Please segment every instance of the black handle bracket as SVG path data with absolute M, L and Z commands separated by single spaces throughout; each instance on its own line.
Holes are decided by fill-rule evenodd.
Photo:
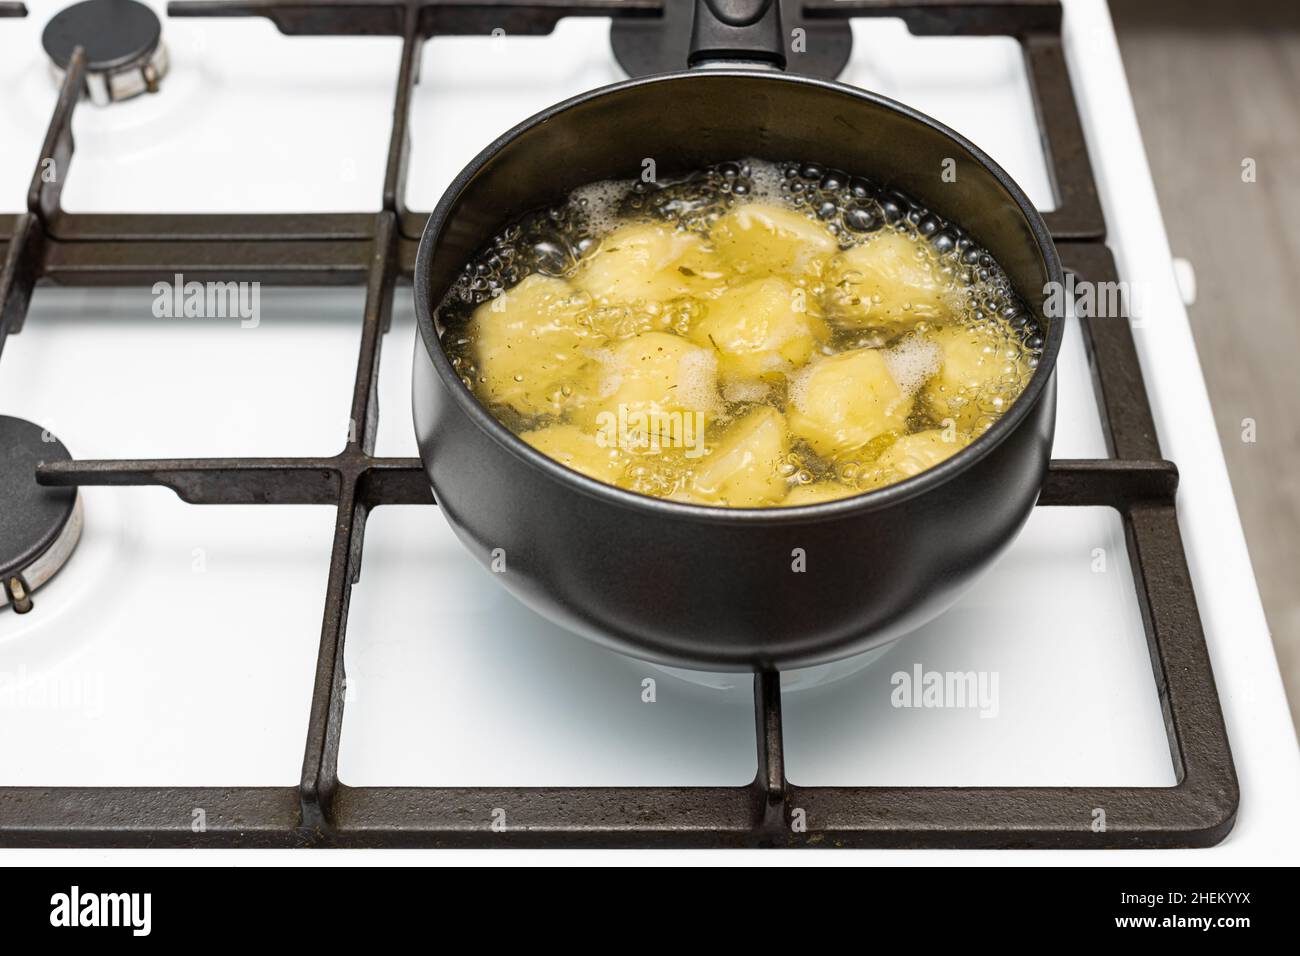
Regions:
M 775 0 L 696 0 L 695 13 L 688 64 L 692 67 L 714 62 L 756 62 L 770 64 L 780 69 L 785 69 L 786 57 L 779 3 Z

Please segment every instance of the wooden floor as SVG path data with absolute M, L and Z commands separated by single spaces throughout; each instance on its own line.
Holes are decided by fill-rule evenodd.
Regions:
M 1300 724 L 1300 304 L 1300 2 L 1282 0 L 1110 0 L 1122 53 L 1174 254 L 1191 261 L 1199 290 L 1189 314 L 1294 718 Z M 1255 159 L 1257 182 L 1242 183 L 1242 161 Z M 1256 421 L 1257 442 L 1242 442 L 1242 420 Z

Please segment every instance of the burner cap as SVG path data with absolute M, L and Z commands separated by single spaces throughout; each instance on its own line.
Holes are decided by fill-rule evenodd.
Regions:
M 42 43 L 59 76 L 66 70 L 76 46 L 83 46 L 86 57 L 86 82 L 92 101 L 102 104 L 128 98 L 146 91 L 153 92 L 166 71 L 167 61 L 165 48 L 161 42 L 161 24 L 156 14 L 148 7 L 134 0 L 84 0 L 60 11 L 48 22 L 42 36 Z
M 656 19 L 615 18 L 611 26 L 611 43 L 615 57 L 630 77 L 685 70 L 687 66 L 696 0 L 665 0 L 662 16 Z M 787 49 L 787 72 L 826 79 L 835 79 L 847 66 L 852 46 L 851 28 L 847 20 L 804 19 L 801 0 L 780 0 L 782 26 L 787 38 L 793 41 L 795 29 L 804 31 L 797 50 Z
M 79 539 L 82 524 L 79 495 L 76 488 L 51 488 L 38 485 L 35 476 L 36 465 L 42 461 L 71 460 L 67 449 L 38 425 L 14 417 L 0 416 L 0 608 L 11 603 L 19 613 L 32 609 L 30 593 L 51 577 L 67 560 Z

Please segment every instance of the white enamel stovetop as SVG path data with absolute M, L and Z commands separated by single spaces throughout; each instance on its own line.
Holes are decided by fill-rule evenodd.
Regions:
M 87 489 L 85 537 L 69 566 L 37 594 L 34 614 L 0 614 L 0 785 L 295 784 L 299 775 L 332 532 L 332 508 L 191 507 L 163 489 Z M 698 687 L 560 632 L 513 602 L 463 553 L 436 508 L 390 507 L 372 513 L 346 640 L 349 690 L 340 757 L 340 778 L 352 785 L 593 784 L 745 784 L 755 772 L 752 706 L 746 679 L 725 690 Z M 1100 509 L 1038 509 L 1016 546 L 956 608 L 851 678 L 785 695 L 788 774 L 797 784 L 1060 785 L 1172 785 L 1174 779 L 1119 520 Z M 330 454 L 342 447 L 360 326 L 362 290 L 262 290 L 260 326 L 242 330 L 236 321 L 153 318 L 150 290 L 41 290 L 0 363 L 0 411 L 42 422 L 82 458 Z M 388 38 L 286 38 L 261 19 L 163 21 L 174 64 L 161 93 L 103 109 L 80 106 L 63 204 L 73 211 L 359 211 L 378 207 L 400 43 Z M 1238 828 L 1222 847 L 1202 853 L 1161 854 L 1165 861 L 1264 860 L 1300 847 L 1292 806 L 1300 791 L 1297 751 L 1104 2 L 1068 2 L 1071 63 L 1122 276 L 1154 288 L 1138 339 L 1166 454 L 1182 466 L 1181 515 L 1244 795 Z M 569 20 L 551 38 L 441 39 L 428 43 L 412 112 L 409 206 L 429 210 L 455 172 L 497 133 L 556 99 L 619 78 L 601 20 Z M 844 79 L 905 101 L 963 131 L 1005 166 L 1043 209 L 1052 199 L 1018 47 L 1009 39 L 914 39 L 895 21 L 856 22 L 854 60 Z M 35 1 L 28 19 L 0 24 L 0 211 L 19 211 L 55 96 L 39 44 L 39 29 L 60 4 Z M 890 675 L 913 668 L 998 674 L 998 713 L 892 708 Z M 400 294 L 381 369 L 379 455 L 416 455 L 409 410 L 412 303 Z M 1105 456 L 1082 340 L 1072 326 L 1061 361 L 1057 458 Z M 658 703 L 641 702 L 641 680 L 657 678 Z

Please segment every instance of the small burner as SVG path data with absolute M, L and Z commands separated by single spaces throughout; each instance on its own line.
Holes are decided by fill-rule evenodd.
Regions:
M 686 69 L 693 23 L 695 0 L 664 0 L 663 16 L 654 19 L 630 18 L 614 19 L 611 26 L 611 43 L 616 60 L 631 77 Z M 826 79 L 835 79 L 844 69 L 850 57 L 852 42 L 851 28 L 847 20 L 804 19 L 801 0 L 781 0 L 781 21 L 787 40 L 787 72 Z
M 70 460 L 71 456 L 62 444 L 40 426 L 18 418 L 0 416 L 0 610 L 10 604 L 18 614 L 32 610 L 31 593 L 56 573 L 68 559 L 80 538 L 82 523 L 81 499 L 76 488 L 45 488 L 36 483 L 35 469 L 41 461 Z
M 46 25 L 42 38 L 43 45 L 52 62 L 56 76 L 61 79 L 77 46 L 84 47 L 86 59 L 85 82 L 91 101 L 101 105 L 130 98 L 145 92 L 155 92 L 168 67 L 167 51 L 161 40 L 161 24 L 156 14 L 148 7 L 134 0 L 84 0 L 60 11 Z

